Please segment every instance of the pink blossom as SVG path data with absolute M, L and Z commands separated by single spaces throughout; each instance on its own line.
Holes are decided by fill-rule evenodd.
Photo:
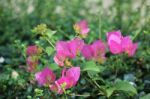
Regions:
M 84 41 L 78 38 L 76 38 L 68 42 L 69 43 L 69 47 L 71 54 L 72 52 L 73 58 L 76 57 L 76 54 L 77 56 L 83 47 L 84 43 Z
M 105 55 L 106 51 L 106 47 L 104 43 L 100 40 L 95 41 L 92 45 L 91 45 L 93 50 L 93 54 L 94 58 L 97 62 L 102 63 L 106 60 Z
M 92 45 L 85 44 L 87 45 L 84 45 L 81 51 L 81 53 L 85 58 L 89 60 L 90 59 L 92 59 L 94 55 L 93 54 L 93 50 L 91 46 Z
M 32 46 L 28 46 L 26 50 L 26 54 L 29 56 L 38 54 L 38 52 L 39 54 L 41 50 L 35 45 L 30 45 Z
M 74 59 L 78 54 L 82 48 L 84 44 L 84 41 L 78 38 L 76 38 L 70 41 L 61 41 L 57 42 L 56 47 L 56 53 L 54 57 L 54 59 L 55 63 L 61 66 L 64 66 L 65 65 L 64 62 L 67 58 L 72 59 Z
M 94 57 L 103 56 L 104 55 L 106 51 L 106 47 L 104 43 L 100 40 L 96 40 L 91 46 L 93 50 Z
M 68 57 L 72 58 L 73 57 L 71 53 L 70 52 L 69 45 L 67 41 L 58 41 L 56 44 L 56 52 L 59 54 L 61 54 L 61 56 Z
M 127 56 L 133 56 L 134 55 L 136 50 L 138 46 L 138 44 L 137 43 L 133 43 L 129 36 L 127 36 L 123 38 L 122 43 L 123 50 L 129 55 Z
M 81 35 L 82 37 L 86 37 L 88 33 L 90 30 L 88 27 L 88 22 L 85 20 L 81 20 L 81 21 L 75 24 L 74 27 L 75 31 Z
M 123 52 L 122 47 L 122 42 L 121 44 L 122 40 L 122 36 L 120 31 L 114 31 L 112 32 L 108 32 L 107 34 L 107 38 L 108 44 L 110 51 L 114 54 L 119 54 Z
M 81 54 L 87 59 L 89 60 L 92 59 L 99 62 L 99 63 L 103 63 L 105 60 L 105 54 L 106 50 L 105 52 L 106 49 L 105 44 L 100 40 L 96 40 L 98 41 L 93 42 L 93 44 L 89 45 L 84 45 L 83 49 L 81 50 Z
M 55 82 L 53 85 L 50 85 L 50 89 L 55 92 L 59 94 L 61 94 L 65 91 L 64 90 L 71 88 L 73 86 L 73 82 L 71 78 L 69 77 L 62 77 L 60 78 L 56 81 Z
M 79 79 L 80 75 L 80 67 L 73 67 L 67 70 L 65 68 L 62 72 L 62 75 L 60 79 L 59 77 L 58 81 L 57 79 L 53 85 L 50 85 L 50 89 L 53 91 L 59 93 L 57 94 L 62 94 L 64 91 L 65 90 L 70 88 L 74 86 L 75 86 Z
M 57 53 L 54 57 L 54 59 L 55 63 L 59 65 L 60 66 L 64 66 L 64 62 L 66 58 L 67 57 L 62 56 L 64 55 L 60 53 Z
M 38 84 L 42 86 L 46 85 L 50 85 L 51 84 L 55 81 L 56 77 L 56 76 L 53 72 L 52 70 L 47 67 L 45 67 L 42 71 L 38 72 L 35 74 L 35 78 L 38 82 Z
M 28 71 L 31 72 L 35 70 L 38 64 L 38 59 L 37 58 L 32 56 L 28 56 L 26 60 L 26 64 L 28 65 Z
M 124 37 L 122 36 L 120 31 L 115 31 L 111 32 L 108 32 L 107 34 L 107 38 L 108 44 L 110 51 L 114 54 L 119 54 L 124 52 L 128 54 L 128 56 L 133 56 L 134 55 L 136 50 L 138 46 L 138 44 L 137 43 L 133 43 L 129 36 Z

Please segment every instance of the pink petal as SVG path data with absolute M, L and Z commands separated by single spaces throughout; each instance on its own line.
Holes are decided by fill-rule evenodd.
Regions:
M 70 58 L 75 58 L 78 53 L 80 52 L 83 47 L 84 43 L 84 41 L 78 38 L 74 38 L 76 39 L 71 40 L 69 43 L 70 52 L 72 53 L 72 57 Z
M 94 55 L 94 57 L 96 57 L 100 55 L 101 57 L 101 55 L 105 55 L 106 48 L 104 43 L 100 40 L 97 40 L 92 44 L 91 48 L 92 47 Z
M 81 54 L 87 59 L 91 59 L 93 56 L 93 51 L 91 45 L 84 45 L 81 51 Z
M 129 56 L 133 56 L 133 54 L 134 56 L 136 49 L 137 51 L 138 43 L 134 43 L 136 44 L 133 44 L 131 49 L 128 54 Z
M 77 24 L 83 29 L 84 28 L 88 28 L 88 22 L 86 20 L 82 20 L 78 23 Z
M 81 30 L 81 34 L 84 36 L 87 36 L 87 33 L 91 30 L 89 28 L 85 28 Z
M 122 46 L 124 50 L 128 55 L 129 56 L 133 56 L 134 55 L 136 50 L 138 46 L 138 44 L 137 43 L 133 44 L 133 43 L 129 36 L 127 36 L 123 38 L 122 42 Z
M 53 91 L 59 93 L 57 94 L 61 94 L 65 91 L 64 90 L 68 89 L 72 87 L 76 84 L 79 79 L 80 75 L 80 67 L 73 67 L 67 70 L 65 69 L 62 70 L 62 75 L 60 79 L 59 77 L 58 81 L 57 79 L 53 85 L 50 85 L 50 89 Z M 63 91 L 62 87 L 65 83 L 64 89 Z
M 122 35 L 120 30 L 116 31 L 108 32 L 107 35 L 107 39 L 109 39 L 111 35 L 115 35 L 120 38 L 122 38 Z
M 56 64 L 60 66 L 64 66 L 64 62 L 66 58 L 63 56 L 61 55 L 63 54 L 58 53 L 54 56 L 54 60 Z
M 129 36 L 125 36 L 127 37 L 123 37 L 122 42 L 122 47 L 124 51 L 128 49 L 128 48 L 132 46 L 132 41 Z
M 53 72 L 52 70 L 47 67 L 46 67 L 41 71 L 36 73 L 35 75 L 35 79 L 38 81 L 39 85 L 43 85 L 41 86 L 45 85 L 48 85 L 54 82 L 56 78 L 56 76 Z
M 56 45 L 56 49 L 57 53 L 61 53 L 64 57 L 66 56 L 70 56 L 70 53 L 68 43 L 64 41 L 58 41 Z
M 115 42 L 116 41 L 111 41 L 111 45 L 109 45 L 109 47 L 110 51 L 114 54 L 118 54 L 122 53 L 122 45 Z
M 67 77 L 63 77 L 59 78 L 58 80 L 56 80 L 54 84 L 50 86 L 50 89 L 53 91 L 59 93 L 57 94 L 62 94 L 64 91 L 65 90 L 72 87 L 73 86 L 73 82 L 71 78 Z M 62 87 L 65 83 L 64 89 L 63 91 Z
M 26 64 L 28 65 L 28 71 L 31 72 L 35 70 L 37 65 L 38 65 L 38 60 L 31 56 L 28 56 L 26 60 Z
M 66 71 L 66 76 L 72 78 L 74 82 L 74 86 L 79 79 L 80 75 L 80 67 L 73 67 L 71 68 L 70 69 Z
M 37 46 L 35 45 L 31 45 L 33 46 L 28 46 L 26 50 L 26 54 L 29 56 L 38 54 L 39 51 Z
M 77 31 L 81 32 L 78 34 L 81 34 L 83 36 L 87 36 L 87 34 L 90 30 L 88 27 L 88 22 L 86 20 L 82 20 L 74 25 L 77 27 Z M 75 29 L 76 31 L 76 28 Z M 78 29 L 79 29 L 79 30 L 78 31 Z
M 107 41 L 110 51 L 114 54 L 118 54 L 122 53 L 123 49 L 122 48 L 122 38 L 123 38 L 120 31 L 114 31 L 112 32 L 108 32 L 107 35 Z

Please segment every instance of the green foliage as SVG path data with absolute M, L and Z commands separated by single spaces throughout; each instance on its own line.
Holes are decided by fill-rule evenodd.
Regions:
M 129 82 L 125 81 L 117 81 L 114 85 L 115 89 L 119 91 L 119 90 L 122 91 L 128 92 L 128 93 L 132 95 L 133 93 L 133 95 L 137 94 L 137 92 L 135 88 L 134 89 L 133 84 L 132 86 Z
M 99 73 L 104 71 L 105 67 L 96 65 L 97 64 L 93 61 L 88 61 L 84 63 L 83 67 L 83 71 L 87 71 L 92 72 Z
M 111 88 L 106 89 L 107 97 L 109 97 L 116 91 L 122 91 L 127 93 L 131 96 L 133 96 L 137 94 L 137 90 L 132 86 L 134 85 L 132 85 L 128 82 L 127 81 L 123 81 L 119 80 L 120 81 L 116 81 L 113 86 L 109 87 Z
M 35 88 L 37 89 L 34 90 L 35 93 L 35 97 L 43 96 L 43 90 Z
M 137 52 L 133 58 L 129 57 L 125 55 L 112 55 L 107 51 L 107 61 L 103 64 L 99 64 L 93 61 L 88 61 L 84 62 L 81 60 L 76 62 L 75 64 L 80 64 L 81 70 L 85 79 L 84 83 L 79 83 L 76 88 L 70 89 L 70 93 L 74 92 L 72 96 L 68 95 L 69 98 L 78 98 L 74 95 L 79 95 L 79 98 L 83 98 L 82 94 L 88 94 L 87 98 L 99 98 L 106 99 L 107 96 L 111 99 L 124 99 L 135 98 L 140 97 L 142 92 L 147 95 L 140 98 L 143 99 L 149 99 L 149 94 L 150 90 L 148 81 L 150 81 L 150 74 L 149 76 L 150 68 L 150 50 L 149 46 L 150 42 L 150 15 L 150 9 L 148 0 L 108 0 L 114 2 L 109 5 L 105 5 L 106 2 L 108 4 L 107 0 L 40 0 L 0 0 L 0 57 L 4 57 L 4 62 L 0 64 L 0 99 L 19 98 L 26 98 L 31 99 L 43 96 L 42 98 L 49 99 L 49 97 L 58 98 L 63 98 L 63 95 L 57 96 L 48 90 L 49 91 L 45 91 L 44 88 L 37 89 L 36 83 L 33 79 L 34 75 L 30 75 L 26 70 L 27 69 L 26 62 L 26 54 L 25 50 L 27 45 L 31 45 L 35 44 L 42 48 L 43 53 L 39 56 L 40 62 L 38 70 L 41 70 L 45 65 L 50 67 L 50 68 L 55 71 L 62 69 L 56 65 L 53 60 L 55 49 L 53 48 L 58 40 L 65 40 L 72 39 L 75 35 L 73 28 L 73 24 L 78 21 L 82 19 L 88 20 L 91 29 L 89 34 L 87 38 L 85 38 L 85 42 L 88 43 L 94 42 L 92 41 L 101 37 L 102 41 L 106 40 L 106 32 L 120 29 L 125 36 L 130 34 L 133 40 L 138 42 L 139 46 Z M 137 87 L 133 87 L 129 82 L 131 81 L 124 81 L 124 74 L 132 73 L 136 78 L 133 82 Z M 16 79 L 12 74 L 13 70 L 18 73 L 18 77 Z M 120 81 L 114 82 L 117 80 L 115 79 L 123 79 Z M 56 74 L 60 74 L 57 71 Z M 99 86 L 95 85 L 98 84 Z
M 48 55 L 48 56 L 52 55 L 52 54 L 54 51 L 55 50 L 51 47 L 46 47 L 46 52 Z
M 149 99 L 150 97 L 150 93 L 148 94 L 147 94 L 144 96 L 139 99 Z

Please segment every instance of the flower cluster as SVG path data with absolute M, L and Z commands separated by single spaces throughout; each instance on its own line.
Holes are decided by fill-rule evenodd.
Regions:
M 128 54 L 128 56 L 133 56 L 137 48 L 138 44 L 137 43 L 133 43 L 129 36 L 125 36 L 125 37 L 122 36 L 120 31 L 115 31 L 111 32 L 108 32 L 107 35 L 107 40 L 110 51 L 114 54 L 119 54 L 124 52 Z
M 35 74 L 35 79 L 38 81 L 39 85 L 44 86 L 49 86 L 51 90 L 59 94 L 61 94 L 67 89 L 72 87 L 76 85 L 77 81 L 79 80 L 80 74 L 80 67 L 73 67 L 69 69 L 65 69 L 65 67 L 62 71 L 62 76 L 57 80 L 56 81 L 56 76 L 53 72 L 52 70 L 47 67 L 46 66 L 43 70 Z
M 54 61 L 60 66 L 69 65 L 69 66 L 72 64 L 68 63 L 68 61 L 66 60 L 70 59 L 74 59 L 78 54 L 81 50 L 84 44 L 84 41 L 78 38 L 76 38 L 70 41 L 58 41 L 56 45 L 56 55 L 54 57 Z
M 85 38 L 90 30 L 88 27 L 88 24 L 86 20 L 81 20 L 81 21 L 75 24 L 74 27 L 75 30 L 77 34 L 78 34 L 82 37 Z
M 84 59 L 91 60 L 92 59 L 100 63 L 103 63 L 104 62 L 106 58 L 105 59 L 106 46 L 101 40 L 97 40 L 93 42 L 94 43 L 90 45 L 86 44 L 84 45 L 82 51 L 81 49 L 81 54 L 86 58 Z
M 56 53 L 53 59 L 56 64 L 62 68 L 62 74 L 60 78 L 56 79 L 56 75 L 55 74 L 50 68 L 46 67 L 41 71 L 40 71 L 35 74 L 35 78 L 40 86 L 47 86 L 51 89 L 50 90 L 55 92 L 59 94 L 61 94 L 67 89 L 74 87 L 77 83 L 80 77 L 80 66 L 73 66 L 72 64 L 72 60 L 76 58 L 81 56 L 85 58 L 84 59 L 88 60 L 92 60 L 98 63 L 104 63 L 106 60 L 106 55 L 105 57 L 107 46 L 111 53 L 116 54 L 120 54 L 124 52 L 128 54 L 128 56 L 133 56 L 136 50 L 138 45 L 137 43 L 133 43 L 129 36 L 127 36 L 123 37 L 120 31 L 116 31 L 110 32 L 107 33 L 107 43 L 102 42 L 102 39 L 96 40 L 91 44 L 86 44 L 82 38 L 83 38 L 87 37 L 88 33 L 90 30 L 89 28 L 86 20 L 81 20 L 81 21 L 75 24 L 74 26 L 75 32 L 79 35 L 73 39 L 68 41 L 57 41 L 55 49 L 56 49 Z M 38 59 L 36 56 L 42 51 L 36 46 L 29 46 L 27 49 L 26 54 L 28 55 L 27 62 L 28 66 L 29 64 L 29 71 L 33 71 L 36 67 L 38 64 Z
M 62 94 L 64 91 L 65 90 L 74 86 L 75 86 L 79 79 L 80 75 L 80 67 L 73 67 L 69 69 L 68 70 L 64 69 L 63 68 L 62 75 L 58 80 L 57 79 L 53 85 L 50 85 L 50 89 L 53 91 L 57 92 L 58 94 Z
M 40 48 L 34 45 L 30 45 L 32 46 L 28 46 L 27 50 L 26 48 L 26 53 L 28 57 L 27 56 L 26 62 L 28 66 L 28 71 L 31 72 L 35 70 L 37 65 L 38 65 L 38 56 L 42 51 Z

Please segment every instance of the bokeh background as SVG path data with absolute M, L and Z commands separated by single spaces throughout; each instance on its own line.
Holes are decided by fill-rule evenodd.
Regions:
M 19 45 L 24 46 L 20 44 L 25 43 L 23 44 L 27 45 L 33 44 L 36 39 L 31 30 L 37 25 L 42 23 L 47 24 L 48 28 L 58 31 L 55 35 L 58 40 L 60 39 L 67 40 L 74 36 L 73 24 L 78 21 L 82 19 L 86 19 L 89 23 L 91 30 L 89 37 L 86 41 L 90 43 L 95 39 L 99 39 L 97 35 L 101 32 L 101 36 L 103 40 L 106 40 L 106 32 L 116 30 L 121 30 L 124 35 L 131 35 L 132 38 L 134 38 L 134 41 L 139 42 L 139 47 L 137 52 L 134 58 L 128 59 L 124 62 L 129 66 L 124 68 L 123 69 L 124 74 L 128 73 L 135 74 L 134 76 L 136 79 L 136 84 L 139 95 L 146 94 L 150 92 L 150 0 L 0 0 L 0 99 L 9 99 L 14 98 L 18 99 L 17 97 L 25 98 L 29 95 L 32 95 L 33 89 L 34 91 L 34 86 L 29 83 L 32 83 L 28 81 L 27 77 L 28 73 L 20 69 L 25 67 L 25 60 L 20 49 Z M 16 80 L 13 79 L 13 77 L 16 73 L 19 74 L 19 78 Z

